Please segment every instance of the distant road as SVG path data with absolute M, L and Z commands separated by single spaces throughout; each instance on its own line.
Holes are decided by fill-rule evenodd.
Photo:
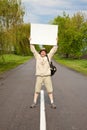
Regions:
M 30 61 L 2 75 L 0 75 L 0 130 L 39 130 L 40 128 L 40 108 L 39 99 L 38 101 L 38 105 L 35 109 L 30 109 L 30 106 L 33 100 L 33 96 L 35 83 L 35 61 L 36 60 L 32 59 Z M 55 102 L 57 106 L 57 109 L 51 109 L 49 99 L 46 91 L 44 88 L 45 94 L 45 100 L 46 116 L 46 120 L 47 130 L 87 130 L 87 77 L 84 76 L 76 72 L 59 65 L 55 62 L 55 64 L 57 67 L 57 73 L 52 77 L 54 89 L 54 94 Z

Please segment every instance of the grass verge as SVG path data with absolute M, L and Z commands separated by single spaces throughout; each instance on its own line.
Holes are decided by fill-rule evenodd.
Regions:
M 54 58 L 57 62 L 69 68 L 81 73 L 87 76 L 87 60 L 83 59 L 72 59 L 60 58 L 56 55 L 55 54 Z
M 3 57 L 0 57 L 0 74 L 2 74 L 4 72 L 14 68 L 21 64 L 22 64 L 28 61 L 31 57 L 29 56 L 21 56 L 10 54 L 5 54 L 7 55 L 3 55 Z

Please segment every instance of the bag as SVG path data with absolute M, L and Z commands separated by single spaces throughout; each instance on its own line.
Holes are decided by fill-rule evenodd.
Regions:
M 49 63 L 51 72 L 51 76 L 53 76 L 57 70 L 56 66 L 53 65 L 52 61 L 50 62 L 47 54 L 47 59 Z
M 53 65 L 52 60 L 50 64 L 51 76 L 53 76 L 57 70 L 57 68 Z

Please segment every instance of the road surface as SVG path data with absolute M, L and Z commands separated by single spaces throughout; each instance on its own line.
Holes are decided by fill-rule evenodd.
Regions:
M 12 70 L 7 72 L 2 75 L 0 75 L 0 130 L 40 130 L 40 102 L 38 98 L 38 104 L 36 108 L 32 109 L 31 110 L 30 106 L 33 100 L 34 87 L 35 83 L 35 59 L 31 59 L 30 61 Z M 61 66 L 55 62 L 56 68 L 57 66 L 57 71 L 55 75 L 52 78 L 54 90 L 54 99 L 58 109 L 54 109 L 50 108 L 50 102 L 46 91 L 44 87 L 43 87 L 45 95 L 45 102 L 46 122 L 46 130 L 87 130 L 87 77 L 80 74 L 74 71 L 68 69 L 62 66 Z

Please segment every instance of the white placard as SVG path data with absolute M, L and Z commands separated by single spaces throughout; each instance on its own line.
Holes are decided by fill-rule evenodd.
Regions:
M 31 39 L 30 44 L 34 44 L 45 45 L 57 45 L 57 41 L 58 29 L 58 25 L 54 25 L 44 24 L 35 24 L 31 23 L 31 30 L 30 37 Z

